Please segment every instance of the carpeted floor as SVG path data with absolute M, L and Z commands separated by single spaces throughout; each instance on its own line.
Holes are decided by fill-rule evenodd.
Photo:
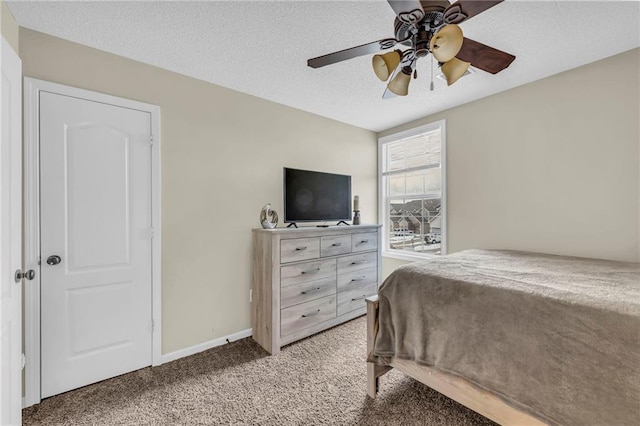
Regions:
M 24 426 L 39 425 L 292 425 L 494 425 L 490 421 L 394 370 L 382 378 L 379 396 L 375 401 L 366 396 L 366 369 L 365 365 L 366 325 L 363 317 L 283 348 L 278 356 L 270 356 L 250 338 L 244 339 L 157 367 L 140 370 L 44 400 L 41 404 L 22 411 Z

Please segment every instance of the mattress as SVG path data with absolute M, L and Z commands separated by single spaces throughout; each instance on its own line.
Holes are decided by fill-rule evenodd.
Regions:
M 370 359 L 383 366 L 395 357 L 412 360 L 461 377 L 503 398 L 506 402 L 551 424 L 576 425 L 640 425 L 640 264 L 500 250 L 469 250 L 406 265 L 392 273 L 379 289 L 379 327 Z

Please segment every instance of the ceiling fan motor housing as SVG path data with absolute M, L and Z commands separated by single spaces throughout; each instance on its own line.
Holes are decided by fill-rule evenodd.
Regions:
M 429 43 L 432 36 L 432 32 L 422 29 L 420 29 L 415 37 L 415 56 L 419 58 L 427 56 L 429 52 Z
M 446 9 L 450 4 L 445 0 L 436 0 L 434 1 L 424 0 L 419 1 L 424 11 L 424 16 L 418 23 L 410 23 L 396 18 L 394 25 L 395 35 L 397 40 L 407 40 L 401 43 L 415 50 L 415 56 L 419 58 L 427 56 L 429 52 L 429 43 L 432 37 L 435 33 L 444 23 L 444 13 Z

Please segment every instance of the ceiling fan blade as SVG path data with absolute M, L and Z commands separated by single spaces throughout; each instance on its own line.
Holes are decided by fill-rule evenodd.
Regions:
M 395 39 L 389 38 L 350 48 L 314 58 L 308 60 L 308 67 L 317 68 L 365 55 L 374 53 L 394 47 L 399 42 Z
M 505 69 L 515 60 L 515 56 L 465 37 L 461 49 L 456 56 L 459 59 L 466 62 L 470 62 L 472 66 L 493 74 L 495 74 Z
M 385 88 L 385 90 L 383 94 L 382 99 L 389 99 L 394 98 L 398 95 L 396 95 L 387 88 Z
M 460 0 L 448 7 L 444 13 L 444 21 L 448 24 L 458 24 L 471 18 L 502 2 L 503 0 Z
M 419 0 L 387 0 L 389 4 L 392 8 L 400 21 L 405 23 L 414 24 L 420 21 L 424 18 L 425 14 L 421 4 Z

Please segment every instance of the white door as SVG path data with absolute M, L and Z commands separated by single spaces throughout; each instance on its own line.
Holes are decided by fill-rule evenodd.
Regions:
M 21 267 L 22 235 L 22 159 L 21 102 L 22 97 L 21 84 L 21 61 L 3 37 L 1 43 L 1 78 L 0 95 L 1 99 L 0 182 L 0 360 L 0 425 L 21 425 L 21 317 L 22 297 L 21 278 L 16 279 L 16 273 Z
M 41 394 L 43 398 L 151 365 L 152 357 L 151 144 L 151 113 L 43 91 L 40 96 L 41 239 Z

